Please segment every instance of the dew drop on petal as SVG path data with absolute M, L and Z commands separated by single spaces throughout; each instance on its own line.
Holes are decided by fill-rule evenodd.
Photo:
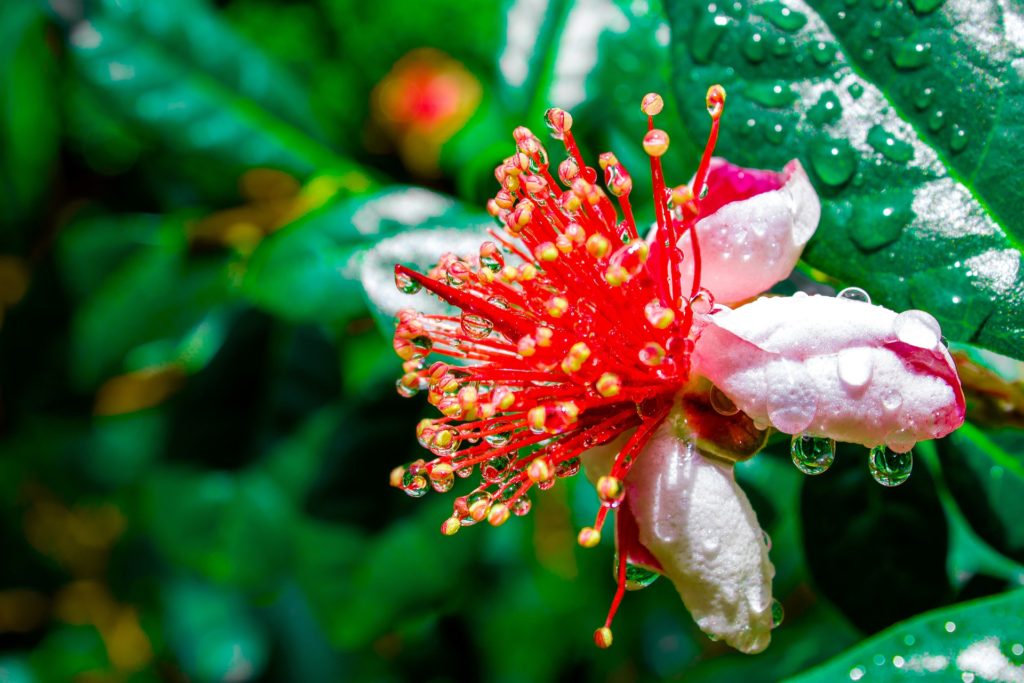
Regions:
M 564 478 L 573 476 L 579 472 L 581 465 L 580 458 L 576 457 L 561 462 L 556 466 L 555 473 L 559 478 Z
M 791 454 L 794 465 L 803 473 L 809 475 L 817 475 L 826 472 L 834 462 L 836 445 L 835 441 L 829 438 L 806 435 L 796 435 L 791 442 Z
M 762 530 L 762 538 L 767 551 L 771 552 L 772 546 L 772 540 L 770 536 L 766 531 Z
M 903 401 L 902 396 L 899 391 L 895 389 L 892 389 L 883 394 L 882 399 L 883 408 L 888 412 L 894 412 L 900 409 L 902 406 Z
M 894 321 L 893 330 L 898 340 L 913 346 L 926 349 L 934 349 L 941 339 L 941 332 L 938 324 L 934 317 L 924 311 L 916 310 L 909 310 L 899 314 Z
M 840 380 L 846 387 L 853 389 L 860 389 L 866 386 L 871 379 L 873 367 L 872 353 L 870 349 L 862 347 L 855 347 L 841 350 L 837 357 L 837 373 Z
M 878 483 L 888 487 L 898 486 L 907 480 L 911 473 L 913 465 L 913 457 L 912 452 L 898 453 L 883 445 L 879 445 L 871 449 L 869 456 L 869 469 L 872 476 Z
M 800 434 L 811 424 L 817 410 L 817 392 L 811 377 L 801 364 L 792 361 L 780 360 L 769 365 L 766 372 L 766 382 L 769 389 L 766 406 L 769 420 L 780 431 L 790 434 Z
M 625 585 L 625 589 L 631 591 L 636 591 L 645 588 L 655 582 L 660 576 L 660 574 L 647 568 L 627 562 L 626 564 Z M 617 582 L 618 574 L 618 570 L 619 556 L 617 552 L 614 557 L 612 568 L 613 577 Z
M 870 295 L 863 289 L 858 287 L 847 287 L 839 292 L 836 297 L 866 303 L 871 303 Z

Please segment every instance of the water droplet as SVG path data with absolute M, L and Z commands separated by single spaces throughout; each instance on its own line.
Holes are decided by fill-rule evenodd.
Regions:
M 899 341 L 917 347 L 925 349 L 934 349 L 939 342 L 941 333 L 938 323 L 930 314 L 919 310 L 908 310 L 898 315 L 894 321 L 893 331 Z
M 810 45 L 810 51 L 811 55 L 815 62 L 822 66 L 825 66 L 832 62 L 835 56 L 835 49 L 829 46 L 827 43 L 819 41 Z
M 925 110 L 930 106 L 934 98 L 934 89 L 930 87 L 926 87 L 917 92 L 918 93 L 914 96 L 913 103 L 918 110 Z
M 849 93 L 853 99 L 858 99 L 863 95 L 864 89 L 862 85 L 858 82 L 853 82 L 847 89 Z
M 461 438 L 459 433 L 455 428 L 449 427 L 444 427 L 434 432 L 429 445 L 429 450 L 439 457 L 451 456 L 458 450 L 461 445 Z
M 564 478 L 573 476 L 579 472 L 581 465 L 580 458 L 576 457 L 561 462 L 556 466 L 555 473 L 559 478 Z
M 942 128 L 945 124 L 945 113 L 941 110 L 935 110 L 929 117 L 927 123 L 928 127 L 932 132 L 936 132 Z
M 428 484 L 426 478 L 419 474 L 415 474 L 410 471 L 406 471 L 403 476 L 402 481 L 402 490 L 411 497 L 418 498 L 426 494 L 428 488 Z
M 691 310 L 694 315 L 704 315 L 711 312 L 714 306 L 714 298 L 710 291 L 702 287 L 698 291 L 689 301 Z
M 808 118 L 813 122 L 819 125 L 829 124 L 838 120 L 842 113 L 842 107 L 838 97 L 833 91 L 826 91 L 820 96 L 818 100 L 808 111 Z
M 772 626 L 773 629 L 779 627 L 783 621 L 784 617 L 784 609 L 780 601 L 774 599 L 771 606 Z
M 778 57 L 784 57 L 793 52 L 793 45 L 783 36 L 778 36 L 772 44 L 772 53 Z
M 743 54 L 747 60 L 755 64 L 763 61 L 766 55 L 765 41 L 763 35 L 757 31 L 753 31 L 741 45 L 741 49 Z
M 847 299 L 853 301 L 861 302 L 870 304 L 871 300 L 870 296 L 864 289 L 857 287 L 847 287 L 839 292 L 836 296 L 839 298 Z
M 966 131 L 958 125 L 954 125 L 951 132 L 950 143 L 950 147 L 953 152 L 960 152 L 967 147 L 968 139 L 968 135 Z
M 420 291 L 422 288 L 421 284 L 404 272 L 396 270 L 394 275 L 396 288 L 401 292 L 407 294 L 414 294 Z
M 715 48 L 722 37 L 730 21 L 727 17 L 718 14 L 713 10 L 704 13 L 698 21 L 689 43 L 690 54 L 698 64 L 706 64 L 711 61 Z
M 485 435 L 484 440 L 490 445 L 498 447 L 502 446 L 508 443 L 511 437 L 511 431 L 502 431 L 502 432 Z M 490 425 L 489 424 L 488 431 L 498 429 L 505 427 L 508 423 L 497 422 Z
M 858 666 L 851 669 L 849 673 L 849 678 L 853 681 L 859 681 L 865 674 L 865 668 L 862 666 Z
M 627 562 L 626 565 L 625 586 L 626 590 L 635 591 L 645 588 L 655 582 L 660 576 L 660 574 L 647 568 Z M 613 577 L 616 581 L 618 577 L 618 570 L 619 556 L 617 551 L 614 556 L 612 567 Z
M 955 632 L 957 627 L 955 622 L 951 621 L 947 621 L 944 625 L 944 629 L 947 633 L 951 633 Z
M 874 48 L 868 47 L 863 50 L 861 54 L 861 59 L 866 62 L 872 62 L 876 56 L 876 52 Z
M 835 187 L 841 186 L 853 176 L 857 165 L 855 154 L 849 143 L 844 140 L 818 140 L 811 144 L 810 151 L 810 159 L 812 167 L 823 182 L 828 185 Z
M 482 464 L 480 468 L 482 478 L 486 481 L 492 483 L 499 481 L 507 470 L 509 466 L 509 458 L 503 454 L 489 459 Z
M 745 93 L 749 99 L 763 106 L 771 108 L 782 108 L 790 105 L 796 100 L 797 94 L 781 81 L 773 83 L 760 81 L 749 85 Z
M 944 0 L 909 0 L 909 3 L 916 14 L 927 14 L 934 11 L 943 4 Z
M 877 125 L 868 130 L 867 141 L 875 150 L 891 160 L 897 162 L 906 162 L 912 159 L 914 154 L 913 147 L 910 143 L 897 139 L 894 135 L 885 130 L 881 125 Z
M 912 450 L 904 453 L 898 453 L 883 445 L 879 445 L 871 449 L 869 456 L 869 470 L 873 478 L 879 483 L 888 487 L 898 486 L 906 481 L 910 476 L 913 465 L 913 459 Z
M 899 410 L 902 406 L 903 401 L 902 396 L 898 390 L 893 389 L 885 393 L 882 398 L 883 407 L 886 411 L 891 413 Z
M 524 516 L 529 513 L 532 505 L 530 500 L 526 495 L 522 495 L 513 501 L 510 506 L 511 512 L 516 516 Z
M 721 546 L 718 540 L 714 538 L 708 537 L 703 540 L 700 547 L 701 553 L 707 558 L 713 558 L 717 556 L 721 548 Z
M 766 549 L 766 551 L 770 552 L 772 548 L 772 540 L 770 536 L 766 531 L 762 530 L 762 539 Z
M 778 145 L 783 141 L 785 130 L 781 123 L 776 123 L 765 127 L 765 137 L 768 142 Z
M 468 314 L 463 310 L 461 317 L 461 327 L 464 333 L 471 339 L 476 340 L 480 340 L 489 336 L 493 330 L 493 322 L 481 316 L 473 314 Z
M 890 54 L 891 61 L 897 68 L 907 70 L 917 69 L 927 65 L 931 58 L 931 47 L 929 43 L 912 38 L 895 44 L 892 48 Z
M 716 386 L 712 386 L 709 393 L 709 401 L 713 409 L 718 413 L 725 416 L 731 416 L 739 413 L 739 408 Z
M 497 244 L 491 241 L 487 241 L 480 245 L 479 255 L 480 265 L 485 268 L 493 272 L 499 272 L 505 264 L 504 258 Z
M 862 390 L 870 381 L 873 369 L 873 361 L 871 349 L 865 347 L 845 348 L 837 355 L 837 373 L 840 380 L 849 390 Z
M 778 28 L 784 31 L 791 32 L 798 30 L 806 24 L 808 18 L 803 14 L 793 10 L 779 2 L 772 1 L 763 3 L 757 6 L 756 11 L 767 19 Z
M 883 29 L 883 25 L 882 21 L 875 19 L 871 24 L 869 30 L 869 35 L 873 38 L 879 38 L 882 34 Z
M 766 371 L 766 381 L 770 391 L 766 404 L 768 418 L 777 429 L 787 434 L 798 434 L 804 431 L 811 423 L 817 410 L 818 399 L 816 386 L 807 372 L 801 364 L 792 361 L 778 360 L 769 365 Z
M 803 473 L 809 475 L 817 475 L 826 472 L 834 461 L 836 445 L 834 440 L 829 438 L 806 435 L 795 435 L 791 442 L 791 454 L 794 465 Z
M 435 467 L 430 473 L 430 482 L 435 491 L 442 493 L 449 491 L 453 488 L 454 482 L 454 475 L 452 467 L 446 464 L 442 464 Z

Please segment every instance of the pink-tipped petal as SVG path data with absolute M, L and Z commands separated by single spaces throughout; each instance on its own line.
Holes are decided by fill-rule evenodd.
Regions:
M 709 191 L 696 226 L 700 243 L 702 268 L 701 285 L 713 293 L 717 301 L 728 303 L 738 302 L 760 294 L 776 283 L 788 277 L 817 226 L 820 216 L 820 202 L 803 168 L 797 160 L 790 161 L 781 173 L 738 167 L 716 157 L 712 162 L 708 180 Z M 678 242 L 684 254 L 682 269 L 684 282 L 691 282 L 693 275 L 692 245 L 687 235 Z
M 721 310 L 710 317 L 695 348 L 694 367 L 717 385 L 737 406 L 756 421 L 787 433 L 823 436 L 872 447 L 884 443 L 897 452 L 909 450 L 917 441 L 945 436 L 964 421 L 965 403 L 953 361 L 941 341 L 939 326 L 933 317 L 923 311 L 908 311 L 899 314 L 879 306 L 843 298 L 799 295 L 792 297 L 763 298 L 734 310 Z
M 671 580 L 702 631 L 746 653 L 760 652 L 769 644 L 772 625 L 772 579 L 775 573 L 754 510 L 734 479 L 732 465 L 703 456 L 691 442 L 682 437 L 670 421 L 662 425 L 638 457 L 626 481 L 626 499 L 642 545 L 660 563 L 660 570 Z

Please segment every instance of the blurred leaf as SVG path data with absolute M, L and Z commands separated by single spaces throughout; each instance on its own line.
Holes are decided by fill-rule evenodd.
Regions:
M 50 186 L 50 171 L 57 157 L 60 128 L 56 109 L 55 68 L 53 56 L 46 42 L 45 27 L 38 3 L 32 2 L 5 2 L 0 8 L 0 80 L 3 84 L 0 96 L 0 229 L 26 221 L 38 209 Z M 24 246 L 12 235 L 4 234 L 0 239 L 0 246 L 10 249 Z
M 268 635 L 263 625 L 257 621 L 242 596 L 229 589 L 187 580 L 179 580 L 168 584 L 164 591 L 164 616 L 167 641 L 186 675 L 197 683 L 258 680 L 269 656 Z
M 957 502 L 974 529 L 994 548 L 1019 561 L 1024 562 L 1024 529 L 1020 524 L 1024 508 L 1024 438 L 1018 430 L 1008 430 L 987 434 L 969 423 L 937 443 L 946 481 Z
M 676 86 L 684 119 L 695 132 L 709 126 L 703 100 L 706 87 L 720 81 L 730 91 L 719 152 L 737 163 L 777 168 L 797 156 L 809 171 L 824 201 L 821 225 L 803 257 L 812 265 L 841 280 L 865 287 L 878 302 L 895 309 L 922 308 L 937 316 L 948 338 L 975 343 L 1019 358 L 1024 352 L 1024 274 L 1020 267 L 1024 220 L 1018 206 L 1024 201 L 1024 180 L 1018 163 L 1024 139 L 1017 133 L 1024 115 L 1024 77 L 1016 64 L 1021 52 L 1014 36 L 1015 11 L 996 0 L 961 5 L 932 3 L 877 3 L 874 10 L 854 10 L 842 0 L 819 0 L 797 10 L 771 0 L 716 4 L 695 0 L 666 0 L 673 29 Z
M 26 662 L 20 658 L 5 656 L 0 659 L 0 680 L 4 683 L 34 683 L 37 679 L 33 674 Z
M 94 626 L 75 626 L 61 625 L 48 634 L 44 641 L 33 650 L 30 659 L 33 669 L 37 674 L 39 680 L 44 682 L 73 680 L 77 677 L 89 674 L 102 674 L 110 671 L 110 666 L 104 644 L 100 634 Z
M 215 332 L 217 308 L 229 304 L 233 298 L 223 255 L 191 258 L 186 253 L 185 232 L 181 221 L 165 220 L 156 235 L 151 218 L 144 217 L 133 221 L 123 220 L 122 224 L 138 230 L 138 239 L 145 247 L 134 249 L 126 239 L 112 245 L 101 238 L 106 230 L 95 233 L 86 229 L 74 238 L 80 244 L 90 241 L 101 249 L 101 264 L 113 264 L 127 252 L 136 252 L 119 267 L 108 272 L 101 285 L 95 287 L 95 280 L 100 274 L 86 265 L 74 265 L 80 254 L 65 251 L 65 269 L 74 287 L 91 288 L 89 298 L 77 310 L 72 333 L 72 369 L 75 380 L 81 387 L 91 387 L 105 377 L 131 364 L 130 352 L 143 345 L 159 341 L 171 345 L 170 355 L 187 366 L 201 354 L 208 358 L 211 351 L 205 342 L 216 342 L 224 332 Z M 152 358 L 167 358 L 168 348 L 141 350 L 139 366 L 147 354 Z
M 822 683 L 842 680 L 891 681 L 917 679 L 930 675 L 939 680 L 1017 680 L 1024 676 L 1021 642 L 1024 631 L 1024 591 L 1019 591 L 940 609 L 893 626 L 824 664 L 804 674 L 787 680 L 793 683 Z
M 863 630 L 872 631 L 919 612 L 947 603 L 953 596 L 946 575 L 946 561 L 949 544 L 947 525 L 929 468 L 918 465 L 909 480 L 897 488 L 886 488 L 873 481 L 867 470 L 867 451 L 860 447 L 840 443 L 835 462 L 825 474 L 806 478 L 802 488 L 801 509 L 804 548 L 814 582 L 851 622 Z
M 153 470 L 144 488 L 142 522 L 164 555 L 170 562 L 199 572 L 211 580 L 256 590 L 265 590 L 278 580 L 292 553 L 291 527 L 294 521 L 294 512 L 288 499 L 269 476 L 258 471 L 237 473 L 219 472 L 200 473 L 168 468 Z M 175 514 L 168 514 L 168 505 L 173 505 Z
M 78 451 L 81 458 L 79 465 L 86 472 L 91 480 L 112 488 L 120 487 L 138 481 L 162 453 L 166 436 L 166 417 L 157 409 L 126 414 L 98 417 L 92 422 L 88 447 Z
M 170 5 L 132 0 L 103 0 L 101 10 L 71 27 L 69 40 L 74 61 L 82 76 L 122 115 L 162 139 L 168 148 L 192 153 L 194 159 L 211 159 L 233 168 L 232 179 L 247 167 L 268 166 L 304 177 L 316 170 L 353 170 L 351 163 L 343 160 L 318 141 L 320 129 L 311 112 L 306 91 L 255 46 L 248 43 L 211 12 L 203 0 L 186 0 Z
M 262 242 L 252 256 L 243 281 L 243 292 L 259 306 L 289 320 L 307 320 L 331 324 L 355 316 L 365 310 L 365 304 L 359 295 L 361 273 L 366 286 L 366 266 L 360 270 L 355 256 L 366 243 L 416 227 L 461 227 L 491 223 L 490 218 L 472 214 L 448 197 L 419 188 L 394 186 L 373 194 L 332 202 L 288 225 Z M 388 267 L 387 282 L 394 289 L 393 261 Z M 390 242 L 386 241 L 371 249 L 374 255 Z M 375 291 L 385 285 L 376 283 Z

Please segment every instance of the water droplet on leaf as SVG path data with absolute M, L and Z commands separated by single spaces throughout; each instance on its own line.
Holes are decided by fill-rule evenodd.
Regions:
M 877 125 L 868 130 L 867 141 L 875 150 L 891 160 L 897 162 L 906 162 L 912 159 L 914 154 L 913 147 L 910 143 L 900 140 L 886 130 L 881 125 Z
M 911 70 L 920 68 L 928 64 L 931 58 L 931 47 L 929 43 L 912 38 L 895 44 L 891 49 L 890 56 L 892 62 L 898 69 Z
M 810 159 L 812 167 L 818 176 L 825 184 L 835 187 L 840 186 L 848 181 L 855 172 L 857 164 L 855 154 L 849 143 L 844 140 L 826 140 L 813 141 L 810 148 Z

